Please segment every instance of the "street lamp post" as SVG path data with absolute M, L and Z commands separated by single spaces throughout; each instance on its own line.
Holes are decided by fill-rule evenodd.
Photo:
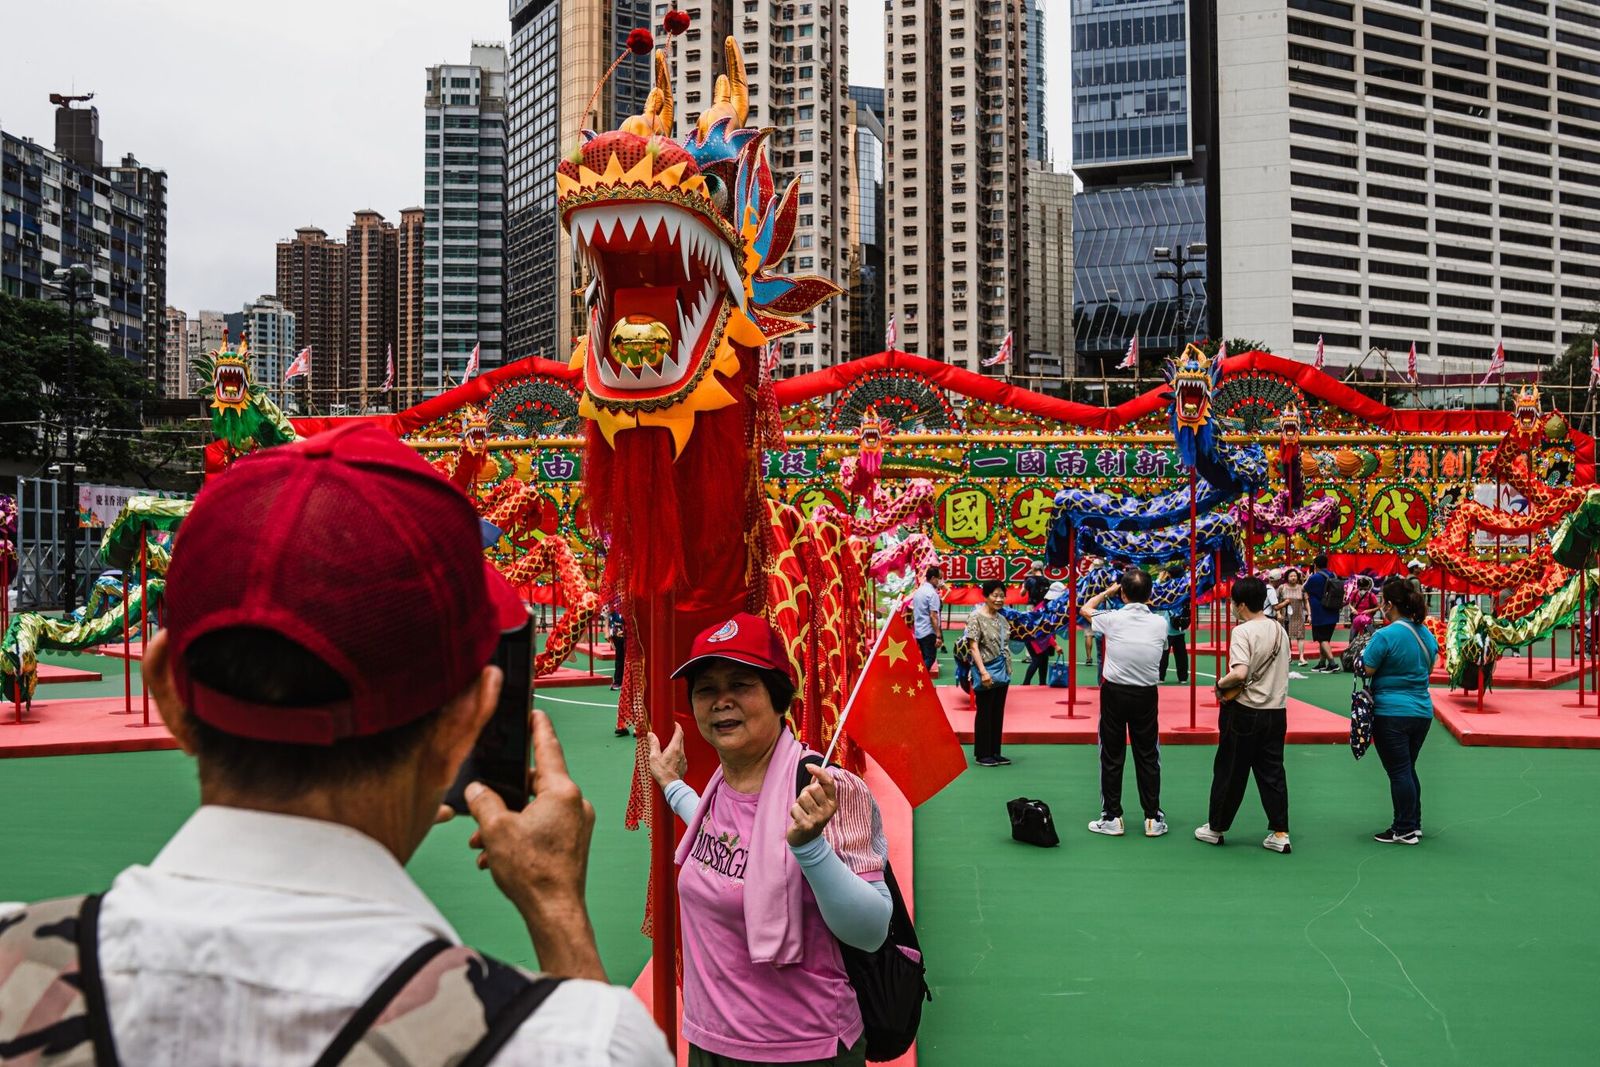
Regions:
M 63 427 L 65 435 L 65 502 L 60 515 L 65 521 L 62 533 L 63 544 L 64 612 L 69 615 L 76 607 L 77 551 L 76 527 L 78 518 L 77 499 L 76 426 L 76 354 L 79 319 L 78 307 L 84 296 L 83 287 L 91 278 L 89 270 L 80 263 L 53 270 L 53 277 L 64 292 L 69 306 L 67 372 L 64 393 Z
M 1205 278 L 1204 269 L 1186 269 L 1196 262 L 1202 262 L 1207 258 L 1208 246 L 1203 242 L 1190 242 L 1181 246 L 1157 246 L 1152 249 L 1153 261 L 1170 265 L 1170 269 L 1157 271 L 1155 276 L 1159 279 L 1172 281 L 1176 287 L 1178 312 L 1180 317 L 1180 329 L 1187 332 L 1186 287 L 1188 282 Z

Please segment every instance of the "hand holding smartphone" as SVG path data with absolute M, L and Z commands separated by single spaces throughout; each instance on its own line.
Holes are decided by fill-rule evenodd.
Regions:
M 455 782 L 445 796 L 445 803 L 459 815 L 469 812 L 464 790 L 469 783 L 477 781 L 493 790 L 511 811 L 522 811 L 529 799 L 530 744 L 529 725 L 533 687 L 533 626 L 531 617 L 520 629 L 503 634 L 491 663 L 502 670 L 504 676 L 498 705 L 480 733 Z

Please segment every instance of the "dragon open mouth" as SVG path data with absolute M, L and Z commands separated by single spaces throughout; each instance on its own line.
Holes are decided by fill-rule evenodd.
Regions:
M 247 388 L 247 372 L 245 367 L 231 364 L 223 364 L 216 367 L 214 377 L 214 389 L 216 400 L 224 404 L 244 404 Z
M 1188 378 L 1178 380 L 1175 386 L 1175 396 L 1178 416 L 1181 421 L 1190 423 L 1199 422 L 1208 401 L 1208 390 L 1205 381 Z
M 633 401 L 668 395 L 679 388 L 711 349 L 721 315 L 730 300 L 744 307 L 745 290 L 732 245 L 710 225 L 693 213 L 668 203 L 607 202 L 573 209 L 568 217 L 574 260 L 587 264 L 592 279 L 585 293 L 589 318 L 588 387 L 595 395 Z

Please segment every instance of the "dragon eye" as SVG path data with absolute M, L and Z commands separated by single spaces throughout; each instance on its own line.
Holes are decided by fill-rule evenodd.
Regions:
M 718 176 L 707 174 L 706 179 L 709 195 L 718 212 L 725 217 L 731 217 L 731 197 L 727 185 Z

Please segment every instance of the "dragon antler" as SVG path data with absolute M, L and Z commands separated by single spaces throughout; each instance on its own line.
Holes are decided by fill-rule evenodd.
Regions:
M 747 120 L 749 99 L 748 82 L 741 52 L 735 38 L 730 35 L 725 40 L 725 52 L 728 70 L 727 74 L 718 76 L 715 84 L 713 102 L 698 118 L 697 127 L 703 138 L 709 136 L 712 127 L 718 122 L 726 118 L 732 118 L 731 128 L 742 128 Z
M 674 116 L 674 107 L 669 68 L 664 51 L 658 49 L 655 53 L 656 83 L 649 94 L 642 114 L 624 119 L 619 128 L 623 131 L 647 138 L 654 136 L 671 136 Z

